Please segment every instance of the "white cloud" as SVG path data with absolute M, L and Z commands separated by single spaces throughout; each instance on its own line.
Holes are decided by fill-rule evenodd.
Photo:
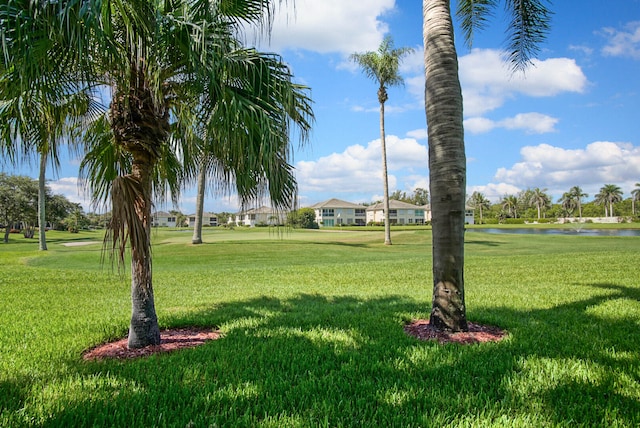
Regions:
M 358 144 L 347 147 L 342 153 L 333 153 L 313 161 L 300 161 L 296 163 L 296 175 L 300 188 L 301 195 L 308 192 L 352 193 L 380 192 L 382 184 L 382 167 L 380 139 L 369 141 L 366 147 Z M 427 175 L 428 151 L 426 146 L 420 144 L 413 138 L 401 138 L 389 134 L 386 138 L 387 150 L 389 189 L 398 189 L 398 184 L 401 180 L 404 188 L 408 183 L 422 183 Z M 410 174 L 411 178 L 401 176 L 405 174 Z
M 515 164 L 508 168 L 499 168 L 495 175 L 495 181 L 523 188 L 530 187 L 544 187 L 552 189 L 567 189 L 577 184 L 586 189 L 599 189 L 603 184 L 611 183 L 630 188 L 640 175 L 640 147 L 628 143 L 604 142 L 593 142 L 582 149 L 566 149 L 545 144 L 541 144 L 537 146 L 526 146 L 521 149 L 522 161 Z
M 557 95 L 564 92 L 573 92 L 582 93 L 586 88 L 588 82 L 580 67 L 576 64 L 575 60 L 567 58 L 552 58 L 544 60 L 532 60 L 532 66 L 524 73 L 518 73 L 512 74 L 508 66 L 503 60 L 503 53 L 497 50 L 485 49 L 474 49 L 471 53 L 460 58 L 460 77 L 463 94 L 465 114 L 469 116 L 480 116 L 501 106 L 508 100 L 520 95 L 536 97 L 548 97 Z
M 47 185 L 51 190 L 53 194 L 63 195 L 71 202 L 81 204 L 85 212 L 93 211 L 90 195 L 86 194 L 82 185 L 79 181 L 77 177 L 63 177 L 56 180 L 47 181 Z
M 490 183 L 486 185 L 473 186 L 467 187 L 467 195 L 470 195 L 477 191 L 481 193 L 493 203 L 497 203 L 501 200 L 503 196 L 516 194 L 522 190 L 522 189 L 517 186 L 511 184 L 503 183 Z
M 426 125 L 424 128 L 420 128 L 415 130 L 409 131 L 405 134 L 409 137 L 419 140 L 426 140 L 428 136 Z
M 395 0 L 363 0 L 355 1 L 333 0 L 298 0 L 284 4 L 276 13 L 269 43 L 269 48 L 280 52 L 287 50 L 306 50 L 321 53 L 340 53 L 346 55 L 356 52 L 374 50 L 378 47 L 384 36 L 389 30 L 388 25 L 379 18 L 383 15 L 392 11 L 395 6 Z
M 607 39 L 607 43 L 602 49 L 602 53 L 606 56 L 615 56 L 630 57 L 636 59 L 640 59 L 640 21 L 635 21 L 625 24 L 623 31 L 608 27 L 602 29 L 600 33 Z
M 483 117 L 475 117 L 464 120 L 465 131 L 475 134 L 485 133 L 497 128 L 502 128 L 510 130 L 523 130 L 527 133 L 532 134 L 542 134 L 556 131 L 555 126 L 559 120 L 550 116 L 538 113 L 533 112 L 517 114 L 516 116 L 498 121 L 494 121 Z

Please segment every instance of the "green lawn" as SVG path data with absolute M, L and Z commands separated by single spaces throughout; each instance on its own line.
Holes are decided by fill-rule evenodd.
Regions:
M 503 342 L 466 346 L 420 342 L 403 334 L 402 324 L 411 319 L 428 317 L 431 297 L 431 235 L 428 229 L 393 229 L 393 246 L 383 246 L 383 231 L 283 231 L 207 228 L 202 246 L 191 246 L 191 232 L 166 229 L 154 233 L 154 284 L 161 328 L 189 325 L 218 326 L 225 336 L 200 347 L 133 361 L 83 362 L 80 354 L 89 347 L 126 335 L 130 308 L 128 276 L 112 271 L 109 259 L 101 265 L 101 232 L 49 233 L 49 252 L 37 252 L 37 242 L 14 234 L 10 244 L 0 244 L 0 427 L 39 426 L 198 427 L 221 426 L 271 427 L 352 426 L 409 427 L 432 426 L 577 426 L 636 427 L 640 425 L 640 274 L 637 237 L 612 237 L 467 234 L 465 280 L 469 320 L 503 327 L 511 334 Z M 72 240 L 96 242 L 86 246 L 63 246 Z

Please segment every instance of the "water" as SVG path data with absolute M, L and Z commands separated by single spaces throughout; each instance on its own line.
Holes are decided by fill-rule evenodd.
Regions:
M 594 236 L 640 236 L 640 229 L 596 229 L 576 227 L 576 228 L 567 229 L 539 228 L 511 228 L 507 229 L 497 228 L 489 228 L 467 229 L 466 232 L 475 232 L 499 234 L 525 234 L 548 235 L 571 235 Z

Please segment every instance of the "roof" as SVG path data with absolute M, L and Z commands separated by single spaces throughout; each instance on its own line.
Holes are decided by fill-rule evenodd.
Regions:
M 270 207 L 265 206 L 261 206 L 261 207 L 249 209 L 250 210 L 241 211 L 237 214 L 269 214 L 278 213 L 278 210 L 276 210 Z
M 389 205 L 390 209 L 404 209 L 423 210 L 427 209 L 423 206 L 419 206 L 404 202 L 391 199 L 393 200 L 389 200 Z M 382 202 L 367 207 L 367 211 L 376 211 L 385 209 Z
M 334 198 L 321 202 L 308 207 L 313 209 L 328 208 L 356 208 L 360 209 L 360 208 L 364 209 L 365 207 L 361 205 L 349 202 Z

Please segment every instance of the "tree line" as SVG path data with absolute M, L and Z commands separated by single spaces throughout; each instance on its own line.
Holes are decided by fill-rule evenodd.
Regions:
M 0 225 L 4 230 L 4 243 L 8 243 L 10 232 L 20 232 L 27 238 L 33 238 L 39 222 L 38 215 L 38 181 L 26 176 L 0 174 Z M 66 230 L 73 232 L 89 227 L 104 228 L 110 217 L 110 213 L 100 214 L 90 212 L 86 214 L 81 204 L 69 201 L 65 196 L 53 193 L 49 186 L 45 186 L 46 228 L 56 230 Z
M 561 218 L 604 217 L 626 217 L 638 220 L 638 210 L 636 206 L 640 199 L 640 183 L 636 183 L 628 198 L 624 198 L 624 193 L 620 187 L 614 184 L 606 184 L 602 186 L 597 194 L 593 195 L 592 200 L 587 200 L 590 195 L 584 192 L 580 186 L 574 186 L 566 192 L 554 203 L 546 188 L 528 188 L 516 194 L 506 194 L 497 203 L 493 203 L 481 192 L 473 192 L 467 200 L 467 204 L 474 209 L 477 223 L 509 222 L 509 219 L 533 219 L 540 220 Z

